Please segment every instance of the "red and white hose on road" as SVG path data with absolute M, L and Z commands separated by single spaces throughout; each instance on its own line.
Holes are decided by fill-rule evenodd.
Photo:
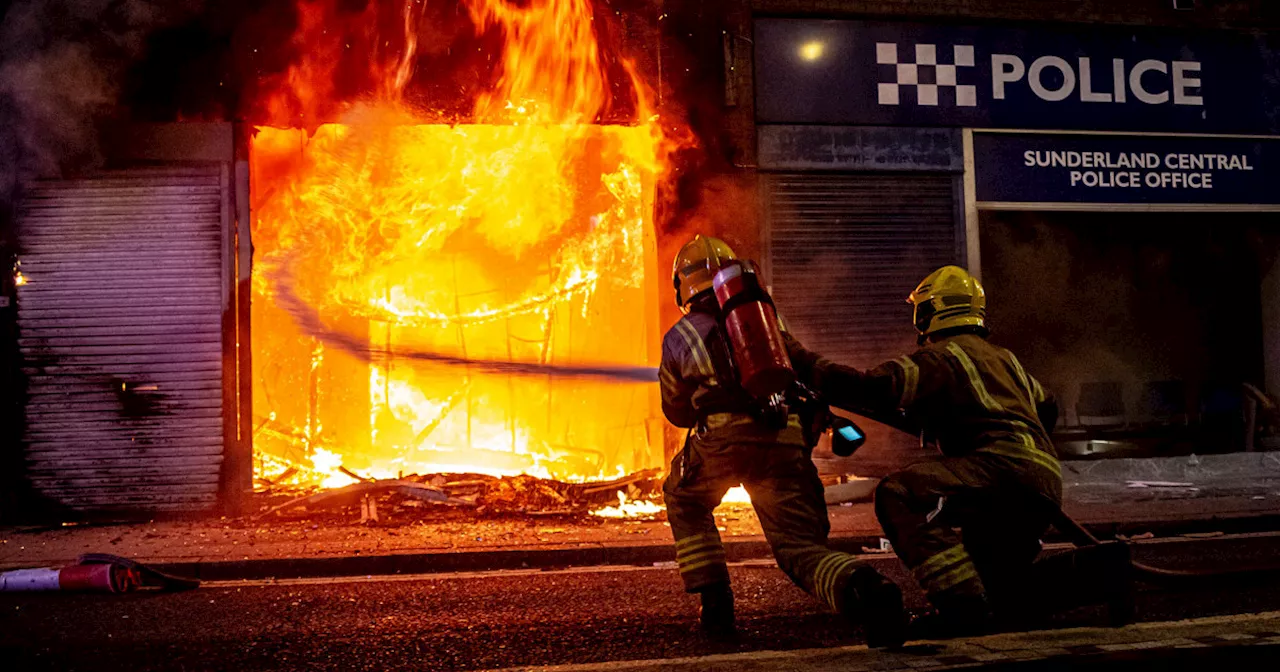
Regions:
M 0 573 L 0 592 L 25 592 L 58 591 L 122 593 L 138 587 L 140 578 L 135 570 L 113 564 L 85 564 L 56 568 L 39 568 L 14 570 Z
M 107 554 L 86 554 L 79 557 L 77 564 L 58 568 L 38 568 L 22 569 L 0 572 L 0 592 L 37 592 L 60 591 L 122 593 L 141 588 L 149 588 L 170 591 L 190 590 L 199 587 L 200 582 L 195 579 L 171 575 L 128 558 Z

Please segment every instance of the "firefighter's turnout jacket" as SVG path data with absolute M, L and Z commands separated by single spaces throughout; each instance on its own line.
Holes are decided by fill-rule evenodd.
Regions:
M 729 353 L 715 314 L 714 297 L 704 297 L 665 335 L 659 375 L 663 412 L 672 424 L 693 430 L 684 448 L 674 459 L 663 489 L 675 542 L 679 571 L 689 593 L 728 579 L 725 554 L 712 512 L 730 487 L 744 484 L 780 568 L 800 587 L 842 613 L 853 607 L 842 603 L 848 578 L 862 563 L 849 555 L 826 548 L 829 526 L 822 485 L 806 444 L 798 415 L 789 415 L 784 426 L 770 426 L 755 417 L 751 403 L 727 376 L 732 375 L 725 360 Z
M 904 411 L 908 421 L 934 440 L 944 456 L 940 461 L 919 463 L 883 479 L 876 492 L 876 514 L 896 551 L 931 597 L 943 594 L 988 594 L 994 601 L 1012 597 L 1018 578 L 1025 575 L 1039 550 L 1039 537 L 1048 526 L 1049 512 L 1061 499 L 1061 469 L 1038 409 L 1057 409 L 1048 393 L 1021 365 L 1013 354 L 976 334 L 964 333 L 933 341 L 917 351 L 864 372 L 825 360 L 788 337 L 788 346 L 801 380 L 810 383 L 831 405 L 873 415 Z

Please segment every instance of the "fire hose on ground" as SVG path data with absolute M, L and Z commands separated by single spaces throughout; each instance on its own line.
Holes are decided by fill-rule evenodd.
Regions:
M 168 592 L 184 591 L 198 588 L 200 584 L 198 580 L 171 575 L 130 559 L 114 555 L 93 553 L 81 555 L 75 564 L 59 568 L 49 567 L 22 569 L 0 572 L 0 592 L 37 592 L 56 591 L 121 593 L 147 588 Z
M 1238 581 L 1244 583 L 1280 576 L 1280 566 L 1207 570 L 1173 569 L 1155 567 L 1130 559 L 1129 564 L 1133 571 L 1136 579 L 1155 585 L 1170 587 L 1183 587 L 1220 586 L 1223 581 L 1231 582 Z M 1051 520 L 1053 526 L 1078 548 L 1093 548 L 1111 544 L 1128 544 L 1122 541 L 1104 541 L 1099 539 L 1081 524 L 1073 519 L 1055 503 L 1052 503 Z

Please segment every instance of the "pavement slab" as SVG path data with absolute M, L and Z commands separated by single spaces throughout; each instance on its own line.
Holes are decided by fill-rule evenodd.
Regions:
M 1136 663 L 1135 658 L 1119 659 L 1115 654 L 1175 655 L 1183 649 L 1240 646 L 1280 647 L 1280 611 L 1211 617 L 1176 621 L 1140 623 L 1120 628 L 1084 627 L 1003 634 L 936 642 L 911 642 L 901 650 L 868 649 L 865 645 L 786 651 L 763 651 L 680 658 L 546 666 L 507 667 L 501 672 L 581 672 L 716 671 L 749 672 L 784 669 L 796 672 L 825 672 L 838 670 L 849 672 L 976 669 L 1002 663 L 1051 662 L 1064 669 L 1101 663 L 1105 659 Z

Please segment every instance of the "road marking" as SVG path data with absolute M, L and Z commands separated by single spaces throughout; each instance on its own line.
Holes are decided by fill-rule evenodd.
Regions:
M 201 588 L 221 589 L 245 587 L 268 586 L 322 585 L 352 583 L 366 583 L 503 578 L 528 576 L 617 573 L 630 572 L 677 572 L 675 565 L 667 566 L 664 562 L 662 566 L 614 565 L 571 567 L 551 569 L 538 569 L 488 570 L 464 572 L 347 576 L 269 579 L 202 581 Z M 773 559 L 752 559 L 727 563 L 729 568 L 765 569 L 777 567 Z

